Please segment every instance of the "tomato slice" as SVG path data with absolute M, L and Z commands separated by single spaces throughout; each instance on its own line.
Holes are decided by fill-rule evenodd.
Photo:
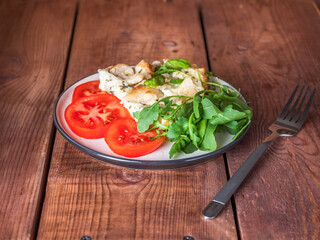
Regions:
M 137 129 L 137 125 L 135 120 L 131 116 L 130 118 L 118 119 L 109 124 L 108 128 L 105 135 L 105 140 L 108 145 L 113 152 L 122 156 L 129 157 L 137 157 L 145 155 L 150 153 L 154 151 L 161 146 L 165 138 L 165 137 L 158 138 L 154 139 L 149 139 L 157 135 L 156 130 L 148 131 L 143 133 L 139 133 Z
M 107 128 L 110 123 L 116 119 L 131 116 L 127 109 L 120 104 L 120 100 L 116 97 L 110 94 L 98 94 L 80 98 L 71 103 L 65 110 L 65 118 L 67 123 L 72 131 L 77 135 L 84 138 L 91 139 L 103 138 L 105 134 Z
M 106 94 L 106 92 L 99 89 L 99 85 L 100 81 L 98 80 L 94 81 L 90 81 L 82 84 L 76 87 L 73 94 L 72 101 L 74 101 L 82 97 L 85 97 L 97 94 Z

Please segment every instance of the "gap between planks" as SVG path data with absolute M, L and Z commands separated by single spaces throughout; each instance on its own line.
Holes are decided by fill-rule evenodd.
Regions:
M 201 25 L 202 34 L 203 36 L 205 49 L 207 62 L 208 64 L 208 70 L 212 72 L 213 72 L 211 68 L 209 53 L 209 49 L 208 48 L 206 35 L 205 28 L 203 20 L 203 17 L 201 5 L 202 4 L 198 3 L 198 12 Z M 231 205 L 233 212 L 235 225 L 237 236 L 238 239 L 241 240 L 241 236 L 240 231 L 239 222 L 237 214 L 237 210 L 236 205 L 234 198 L 234 196 L 232 196 L 231 201 Z M 223 152 L 223 156 L 225 168 L 226 173 L 227 181 L 230 179 L 229 168 L 227 158 L 227 154 Z M 213 195 L 212 198 L 214 197 Z
M 318 15 L 320 16 L 320 0 L 316 2 L 314 1 L 312 1 L 312 5 L 313 5 Z
M 46 157 L 47 159 L 42 178 L 41 183 L 41 187 L 42 191 L 40 191 L 39 196 L 39 200 L 36 219 L 32 228 L 33 230 L 34 239 L 37 239 L 38 236 L 39 226 L 41 218 L 45 196 L 47 186 L 48 176 L 50 168 L 53 150 L 54 144 L 56 137 L 57 131 L 56 127 L 52 124 L 48 152 Z M 63 91 L 65 86 L 67 73 L 71 52 L 74 36 L 77 20 L 78 15 L 79 1 L 76 2 L 76 3 L 73 23 L 68 50 L 63 76 L 59 90 L 59 96 Z

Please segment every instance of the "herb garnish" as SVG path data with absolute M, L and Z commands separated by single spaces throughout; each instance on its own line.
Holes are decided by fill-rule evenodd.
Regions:
M 170 73 L 178 71 L 176 70 L 186 69 L 190 67 L 191 65 L 189 61 L 184 59 L 174 59 L 166 61 L 163 65 L 162 64 L 159 68 L 158 67 L 154 73 L 154 76 L 157 76 L 166 73 Z
M 240 98 L 239 93 L 226 86 L 220 84 L 216 77 L 216 82 L 203 82 L 203 84 L 209 84 L 213 88 L 203 90 L 197 93 L 194 97 L 182 96 L 170 96 L 162 99 L 150 106 L 145 108 L 140 112 L 133 114 L 137 119 L 138 132 L 142 132 L 156 128 L 158 131 L 158 136 L 166 136 L 173 144 L 169 153 L 170 158 L 182 151 L 186 153 L 191 153 L 197 150 L 210 151 L 215 151 L 218 147 L 214 134 L 218 129 L 225 128 L 230 134 L 234 135 L 233 140 L 237 139 L 251 122 L 252 111 L 248 104 Z M 161 74 L 165 72 L 174 71 L 189 67 L 190 63 L 186 60 L 180 59 L 174 59 L 168 61 L 159 68 L 155 73 Z M 174 104 L 176 98 L 180 98 L 183 100 L 181 104 Z M 167 120 L 166 124 L 162 124 L 162 120 Z
M 149 87 L 156 88 L 158 86 L 160 86 L 164 84 L 165 82 L 165 77 L 161 75 L 158 75 L 154 77 L 146 80 L 144 83 L 144 85 L 145 85 Z

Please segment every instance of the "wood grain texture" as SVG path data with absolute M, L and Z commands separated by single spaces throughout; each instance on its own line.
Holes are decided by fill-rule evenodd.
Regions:
M 40 215 L 40 208 L 43 198 L 43 186 L 47 173 L 48 156 L 51 152 L 53 128 L 52 115 L 53 104 L 61 88 L 75 12 L 75 4 L 62 1 L 1 1 L 0 8 L 0 132 L 0 239 L 34 239 Z
M 216 75 L 240 88 L 251 104 L 254 115 L 252 127 L 249 133 L 240 144 L 227 154 L 228 165 L 232 176 L 249 155 L 268 134 L 268 127 L 277 117 L 297 83 L 305 84 L 318 90 L 306 123 L 298 135 L 292 138 L 279 138 L 274 142 L 261 159 L 258 165 L 235 195 L 235 200 L 241 239 L 319 239 L 320 213 L 320 171 L 319 152 L 320 130 L 318 122 L 320 105 L 319 101 L 320 79 L 320 19 L 311 1 L 241 1 L 236 4 L 230 2 L 218 0 L 214 1 L 202 1 L 202 8 L 209 52 L 211 67 Z
M 45 201 L 38 233 L 39 239 L 77 239 L 86 234 L 96 239 L 181 239 L 188 234 L 197 239 L 236 239 L 237 237 L 231 204 L 227 206 L 225 211 L 217 221 L 205 221 L 201 216 L 201 211 L 226 180 L 226 176 L 223 158 L 219 157 L 209 162 L 190 168 L 166 171 L 153 171 L 124 169 L 101 163 L 78 151 L 57 133 L 49 175 Z M 80 3 L 76 27 L 67 77 L 67 86 L 85 76 L 96 72 L 98 68 L 121 62 L 134 65 L 142 59 L 149 61 L 164 58 L 186 58 L 202 66 L 207 66 L 205 50 L 201 27 L 195 2 L 179 0 L 166 3 L 162 1 L 132 1 L 84 1 Z

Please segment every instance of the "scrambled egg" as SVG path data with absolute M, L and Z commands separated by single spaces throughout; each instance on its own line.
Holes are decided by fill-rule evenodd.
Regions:
M 201 81 L 207 82 L 207 80 L 205 68 L 199 68 L 195 65 L 193 65 L 189 68 L 171 73 L 162 74 L 165 78 L 165 83 L 154 88 L 144 85 L 144 81 L 153 77 L 153 75 L 155 68 L 163 64 L 159 61 L 154 61 L 151 65 L 143 60 L 134 66 L 129 66 L 125 64 L 119 64 L 98 70 L 100 82 L 99 88 L 102 90 L 112 94 L 119 98 L 124 107 L 128 109 L 131 114 L 137 111 L 141 111 L 143 108 L 151 105 L 162 98 L 175 95 L 194 96 L 199 91 L 204 90 Z M 171 84 L 170 79 L 182 79 L 181 84 Z M 174 103 L 181 104 L 181 99 L 177 98 Z

